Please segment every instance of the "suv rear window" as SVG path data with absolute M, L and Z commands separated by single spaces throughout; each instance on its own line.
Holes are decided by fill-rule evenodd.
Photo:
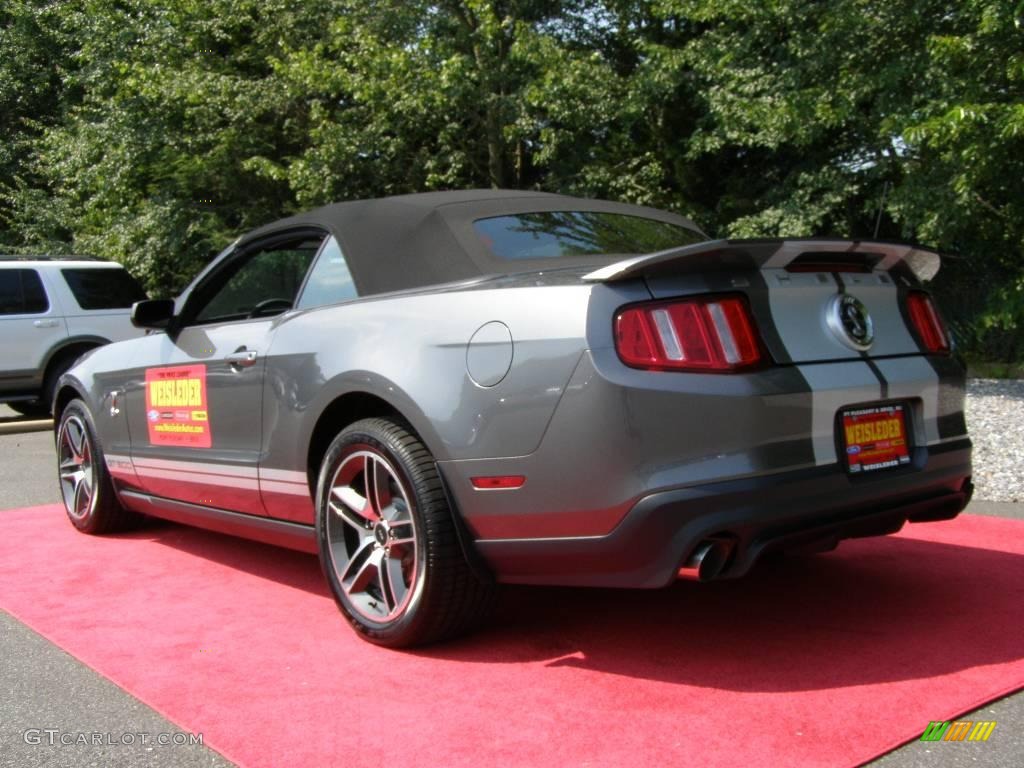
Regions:
M 698 232 L 665 221 L 617 213 L 586 211 L 556 211 L 531 213 L 481 219 L 474 221 L 474 230 L 492 254 L 503 259 L 539 259 L 595 255 L 638 255 L 702 242 L 705 238 Z
M 0 315 L 23 314 L 37 314 L 45 312 L 49 309 L 49 303 L 39 275 L 34 269 L 2 269 L 0 273 Z
M 130 308 L 134 302 L 146 299 L 146 294 L 137 281 L 125 269 L 113 269 L 68 268 L 60 270 L 63 276 L 80 307 L 84 310 L 96 310 Z

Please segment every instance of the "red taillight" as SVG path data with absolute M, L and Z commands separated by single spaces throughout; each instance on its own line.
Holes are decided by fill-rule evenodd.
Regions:
M 704 298 L 644 304 L 622 310 L 615 319 L 615 337 L 618 354 L 624 363 L 632 367 L 657 370 L 684 370 L 708 372 L 728 372 L 752 367 L 762 361 L 761 349 L 745 301 L 738 297 L 702 297 Z
M 950 349 L 949 337 L 932 301 L 927 293 L 914 291 L 908 294 L 907 303 L 910 318 L 919 339 L 926 351 L 933 353 L 948 353 Z

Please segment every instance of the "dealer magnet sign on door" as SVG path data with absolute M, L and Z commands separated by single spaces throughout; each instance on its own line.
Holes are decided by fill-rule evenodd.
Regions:
M 200 448 L 210 448 L 212 443 L 207 407 L 206 365 L 190 365 L 149 369 L 145 371 L 146 391 L 146 404 L 149 438 L 150 444 Z

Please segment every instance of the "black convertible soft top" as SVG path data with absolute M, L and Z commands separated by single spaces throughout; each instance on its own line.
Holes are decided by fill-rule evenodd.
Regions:
M 600 211 L 649 218 L 681 226 L 705 237 L 695 224 L 682 216 L 653 208 L 532 191 L 494 190 L 468 190 L 414 194 L 332 204 L 275 222 L 247 234 L 238 244 L 244 245 L 269 235 L 306 226 L 326 229 L 338 239 L 362 295 L 416 288 L 490 275 L 574 266 L 603 266 L 620 259 L 622 255 L 563 257 L 554 265 L 550 259 L 504 261 L 491 254 L 473 230 L 473 221 L 497 216 L 554 211 Z

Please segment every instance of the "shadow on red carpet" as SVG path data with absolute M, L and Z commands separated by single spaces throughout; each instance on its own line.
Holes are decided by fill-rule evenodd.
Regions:
M 1024 659 L 1024 643 L 993 621 L 1000 616 L 1024 615 L 1020 608 L 1024 555 L 949 544 L 893 537 L 873 540 L 855 558 L 850 550 L 864 542 L 846 542 L 842 559 L 833 555 L 769 558 L 759 564 L 751 579 L 695 585 L 683 581 L 665 590 L 638 591 L 505 586 L 495 618 L 472 638 L 414 652 L 426 658 L 493 663 L 536 661 L 672 683 L 745 691 L 799 691 L 928 678 L 968 668 Z M 186 529 L 160 523 L 152 541 L 317 595 L 329 595 L 314 558 L 217 536 L 194 536 Z M 959 635 L 969 626 L 974 641 L 952 653 L 922 654 L 940 638 Z M 277 561 L 272 574 L 260 549 Z M 865 664 L 864 652 L 869 649 L 872 664 Z
M 119 537 L 93 538 L 74 533 L 56 506 L 0 514 L 0 605 L 185 728 L 203 732 L 208 744 L 244 765 L 378 764 L 400 722 L 402 749 L 389 765 L 622 765 L 647 764 L 855 765 L 919 735 L 929 720 L 946 719 L 1024 685 L 1024 523 L 968 516 L 952 522 L 910 527 L 899 536 L 847 542 L 831 555 L 765 560 L 744 580 L 641 591 L 506 587 L 494 618 L 471 638 L 414 652 L 393 652 L 372 647 L 356 639 L 330 601 L 316 558 L 161 522 Z

